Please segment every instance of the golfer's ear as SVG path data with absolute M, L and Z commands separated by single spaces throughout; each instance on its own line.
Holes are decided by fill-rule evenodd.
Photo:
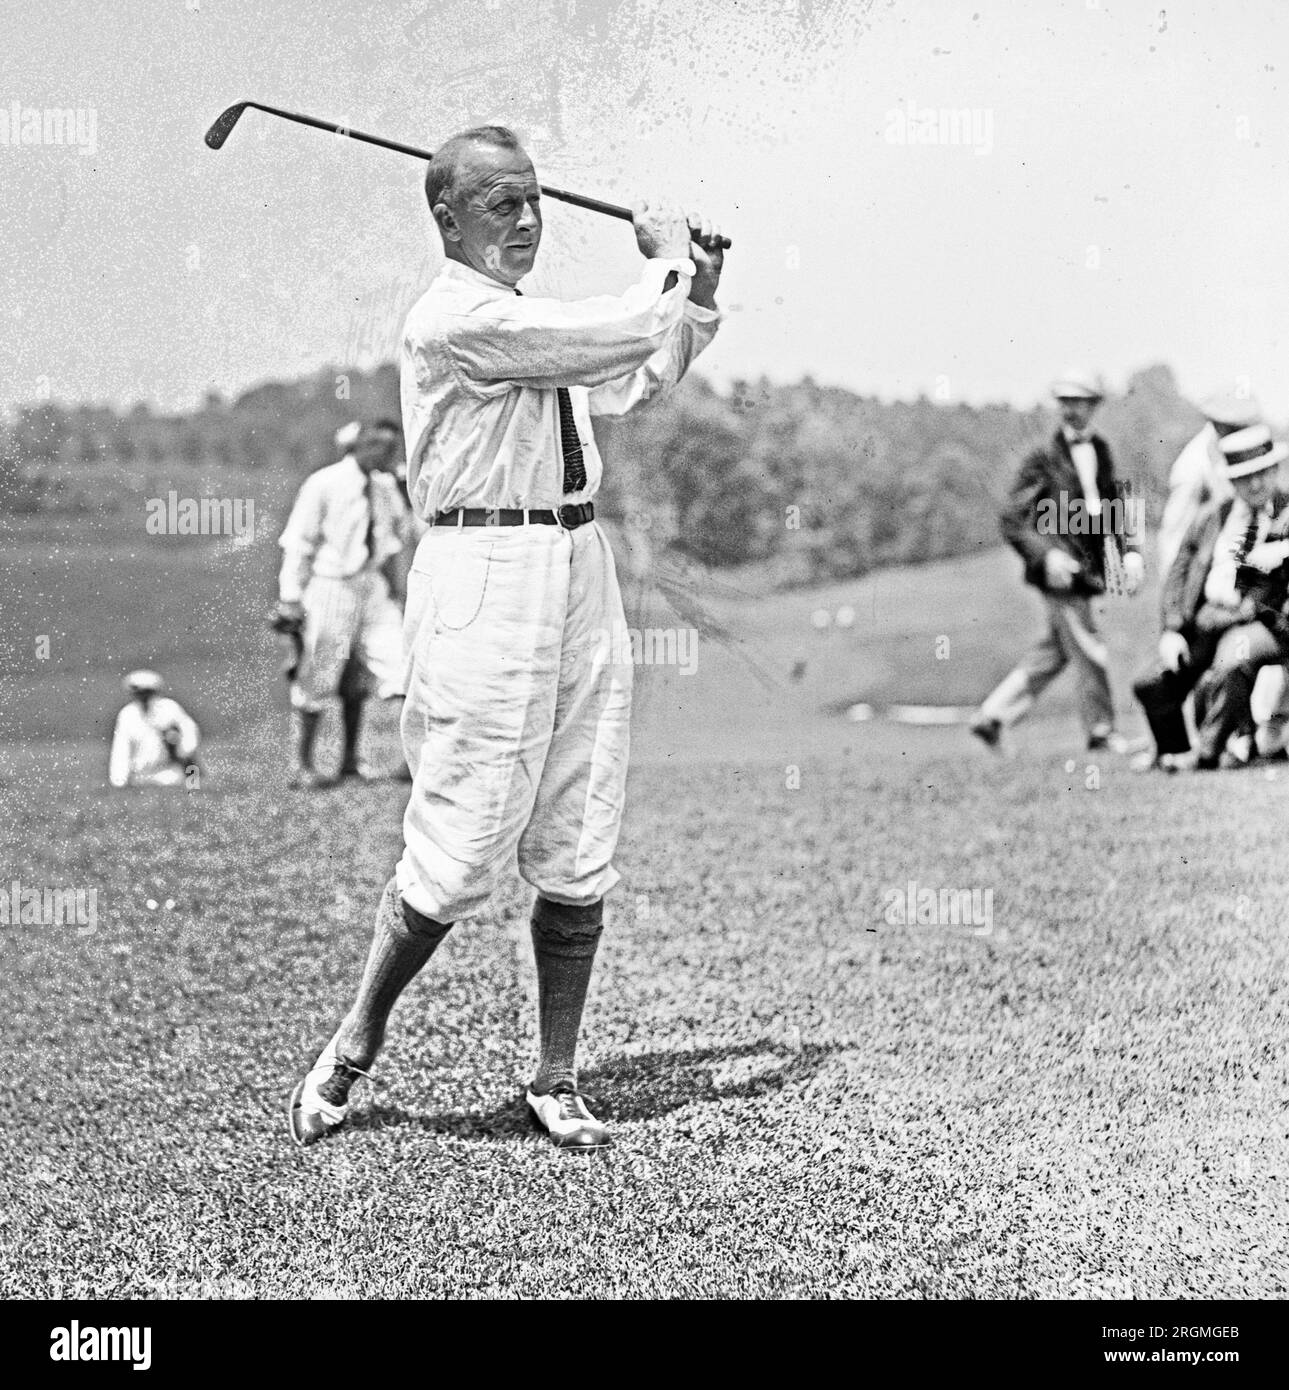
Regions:
M 455 242 L 460 239 L 461 233 L 454 214 L 450 206 L 445 202 L 439 202 L 432 208 L 432 214 L 436 221 L 444 238 Z

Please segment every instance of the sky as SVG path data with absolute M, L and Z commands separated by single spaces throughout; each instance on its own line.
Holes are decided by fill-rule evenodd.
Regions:
M 720 296 L 726 320 L 701 366 L 713 378 L 813 379 L 884 397 L 1033 403 L 1066 364 L 1089 363 L 1118 388 L 1134 369 L 1164 361 L 1193 399 L 1215 390 L 1252 391 L 1276 419 L 1289 417 L 1284 341 L 1289 237 L 1289 5 L 1276 0 L 1166 4 L 1126 0 L 748 0 L 260 0 L 0 0 L 0 409 L 43 398 L 172 409 L 325 368 L 368 367 L 395 351 L 403 316 L 441 263 L 416 161 L 248 111 L 220 153 L 202 144 L 204 129 L 231 102 L 253 98 L 429 148 L 463 125 L 500 120 L 521 132 L 544 182 L 617 201 L 661 193 L 717 218 L 733 239 Z M 570 298 L 625 289 L 639 263 L 629 225 L 548 202 L 542 256 L 525 289 Z

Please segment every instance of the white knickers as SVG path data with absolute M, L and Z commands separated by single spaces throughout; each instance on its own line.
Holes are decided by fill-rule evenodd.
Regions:
M 632 669 L 615 654 L 607 634 L 626 626 L 612 554 L 600 528 L 592 521 L 572 531 L 541 525 L 432 528 L 419 543 L 409 580 L 404 626 L 406 703 L 401 717 L 405 756 L 415 777 L 404 821 L 405 849 L 397 868 L 398 890 L 414 909 L 438 921 L 456 921 L 481 911 L 516 850 L 521 876 L 555 903 L 587 904 L 603 896 L 620 878 L 611 865 L 623 811 L 628 756 Z
M 376 681 L 378 697 L 385 699 L 403 694 L 402 615 L 383 575 L 371 569 L 349 578 L 337 579 L 313 576 L 303 595 L 305 618 L 301 664 L 290 693 L 294 708 L 317 712 L 336 696 L 343 669 L 352 652 Z

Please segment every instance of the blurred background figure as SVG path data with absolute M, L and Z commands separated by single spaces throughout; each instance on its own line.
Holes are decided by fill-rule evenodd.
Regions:
M 161 694 L 164 681 L 152 670 L 136 670 L 125 677 L 123 684 L 131 698 L 116 717 L 109 758 L 109 783 L 114 787 L 138 785 L 198 787 L 200 775 L 199 752 L 200 728 L 177 701 Z
M 372 689 L 382 699 L 402 698 L 402 614 L 387 569 L 409 540 L 408 505 L 400 501 L 394 476 L 402 427 L 384 417 L 365 424 L 346 424 L 334 437 L 344 456 L 304 480 L 279 543 L 283 552 L 275 626 L 281 633 L 296 625 L 300 644 L 290 693 L 297 721 L 293 786 L 316 787 L 326 784 L 313 765 L 316 738 L 326 704 L 339 697 L 343 729 L 341 779 L 369 775 L 357 756 L 364 702 Z
M 1228 501 L 1234 493 L 1228 478 L 1219 440 L 1235 432 L 1264 422 L 1260 405 L 1254 398 L 1218 393 L 1200 403 L 1207 422 L 1185 446 L 1173 464 L 1168 479 L 1169 494 L 1160 523 L 1156 551 L 1162 604 L 1166 593 L 1168 576 L 1186 533 L 1206 504 Z M 1249 741 L 1243 753 L 1246 758 L 1256 751 L 1268 757 L 1284 752 L 1289 721 L 1289 682 L 1284 665 L 1268 665 L 1258 675 L 1252 702 L 1252 716 L 1258 727 L 1256 745 L 1248 735 L 1236 735 Z
M 1002 732 L 1022 717 L 1056 676 L 1072 664 L 1077 680 L 1079 710 L 1088 750 L 1128 751 L 1127 742 L 1116 732 L 1108 672 L 1108 656 L 1090 601 L 1106 592 L 1110 568 L 1121 569 L 1127 594 L 1136 594 L 1144 575 L 1139 534 L 1115 522 L 1103 524 L 1103 504 L 1124 494 L 1107 443 L 1089 427 L 1105 393 L 1099 376 L 1084 368 L 1069 368 L 1051 389 L 1063 422 L 1047 445 L 1032 451 L 1022 464 L 1002 518 L 1003 535 L 1023 559 L 1025 580 L 1041 592 L 1047 612 L 1047 629 L 1035 646 L 989 695 L 968 727 L 989 748 L 998 749 Z M 1078 519 L 1089 518 L 1088 524 L 1047 525 L 1046 518 L 1068 515 L 1079 502 Z

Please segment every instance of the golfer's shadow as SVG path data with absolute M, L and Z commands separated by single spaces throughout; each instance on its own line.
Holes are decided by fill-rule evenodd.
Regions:
M 808 1082 L 832 1054 L 846 1050 L 842 1043 L 805 1044 L 795 1049 L 766 1041 L 729 1046 L 611 1057 L 580 1074 L 580 1087 L 594 1102 L 595 1113 L 607 1122 L 625 1123 L 658 1118 L 689 1105 L 726 1100 L 750 1099 L 778 1092 L 785 1084 Z M 401 1124 L 461 1138 L 509 1139 L 533 1132 L 529 1109 L 522 1094 L 484 1113 L 456 1110 L 426 1115 L 381 1103 L 378 1096 L 350 1116 L 349 1128 L 360 1130 Z

